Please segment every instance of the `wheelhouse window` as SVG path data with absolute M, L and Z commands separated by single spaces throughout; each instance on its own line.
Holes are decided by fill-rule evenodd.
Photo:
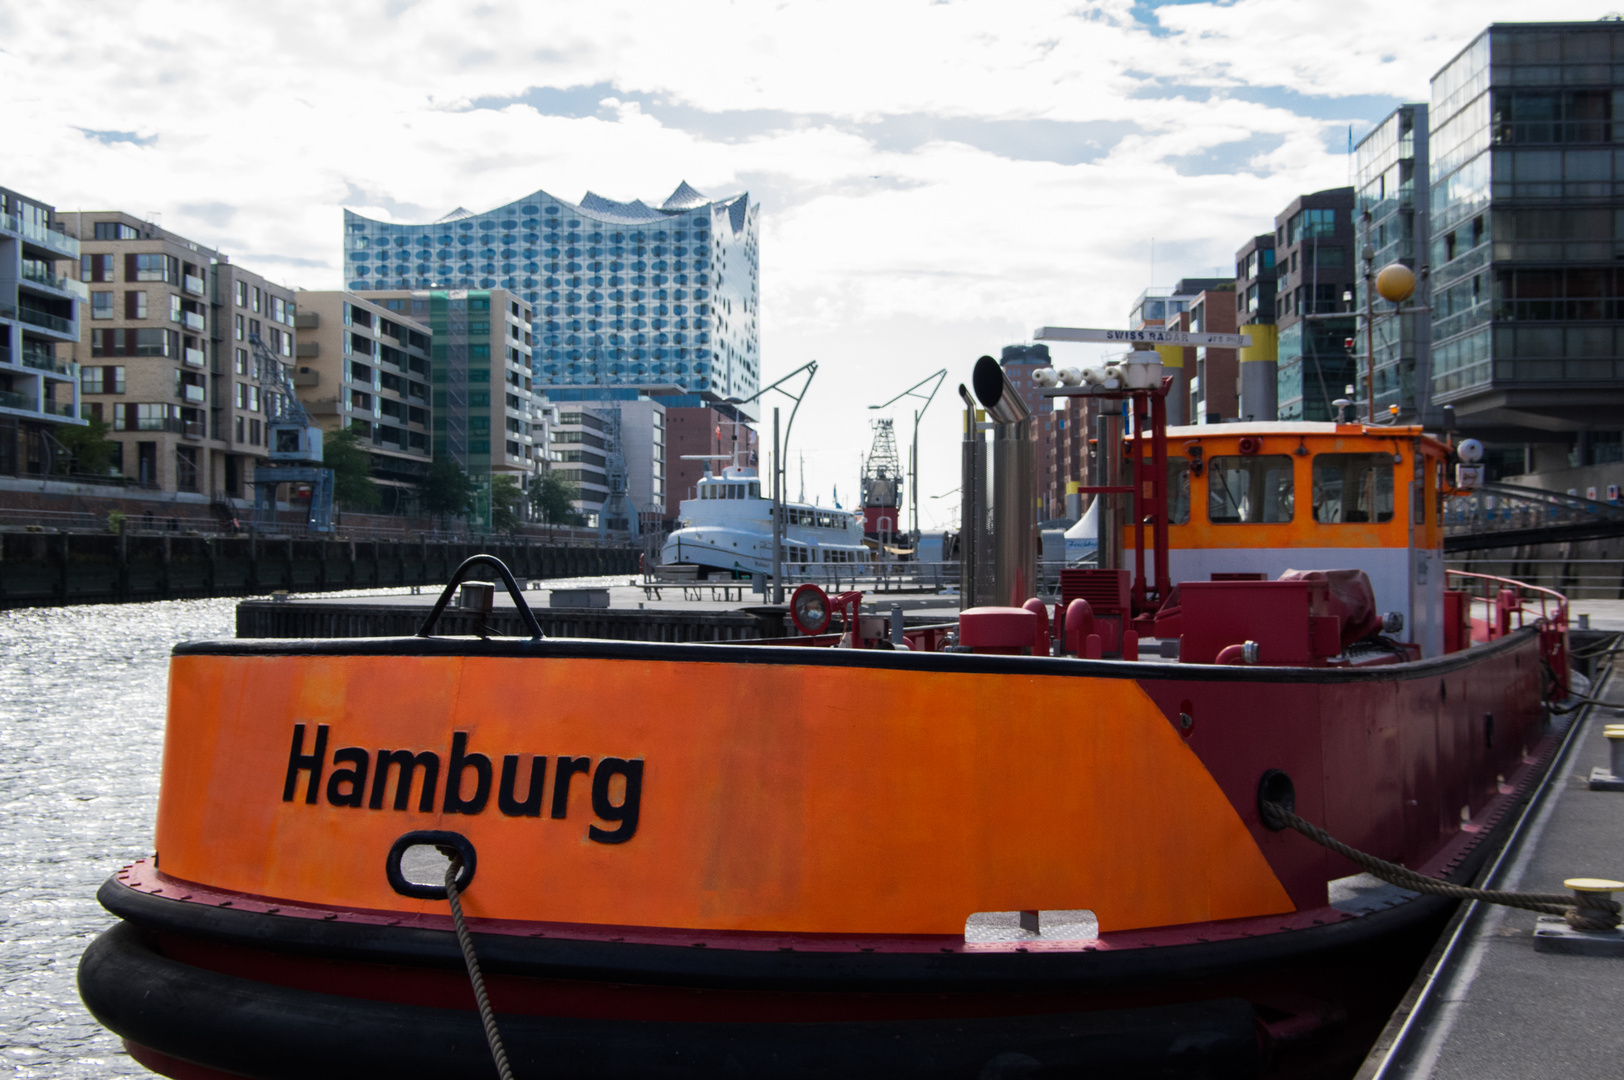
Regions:
M 1333 453 L 1316 455 L 1313 464 L 1313 513 L 1315 521 L 1321 523 L 1377 523 L 1391 521 L 1394 515 L 1394 467 L 1391 455 L 1383 453 Z
M 1166 489 L 1168 501 L 1168 524 L 1177 525 L 1189 524 L 1190 519 L 1190 467 L 1189 458 L 1170 456 L 1167 462 L 1167 472 Z M 1145 473 L 1149 473 L 1151 466 L 1150 458 L 1141 462 Z
M 1292 520 L 1294 512 L 1293 458 L 1288 455 L 1215 456 L 1208 464 L 1208 520 L 1214 524 L 1284 523 Z

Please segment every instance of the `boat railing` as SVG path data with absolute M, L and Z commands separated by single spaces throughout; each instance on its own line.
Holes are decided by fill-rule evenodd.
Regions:
M 1450 569 L 1446 569 L 1447 580 L 1454 591 L 1467 593 L 1474 639 L 1493 640 L 1527 625 L 1530 617 L 1534 618 L 1534 625 L 1542 627 L 1565 628 L 1568 620 L 1568 598 L 1556 590 L 1507 577 Z M 1482 618 L 1477 617 L 1481 604 Z

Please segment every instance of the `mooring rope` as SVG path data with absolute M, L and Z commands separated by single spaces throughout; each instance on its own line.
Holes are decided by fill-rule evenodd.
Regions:
M 1258 804 L 1264 815 L 1348 859 L 1384 881 L 1415 892 L 1479 901 L 1547 914 L 1564 916 L 1569 926 L 1575 930 L 1604 931 L 1620 926 L 1621 904 L 1602 893 L 1529 893 L 1478 889 L 1427 876 L 1351 847 L 1278 803 L 1263 800 Z
M 445 875 L 445 889 L 450 906 L 456 934 L 467 968 L 487 1040 L 501 1080 L 514 1080 L 484 983 L 471 936 L 466 926 L 456 882 L 456 878 L 463 864 L 455 849 L 444 850 L 451 858 Z

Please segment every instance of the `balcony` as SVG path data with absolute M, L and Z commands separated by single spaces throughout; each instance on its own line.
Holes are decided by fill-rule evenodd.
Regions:
M 78 280 L 53 273 L 44 268 L 43 264 L 26 260 L 22 262 L 21 279 L 30 283 L 61 292 L 69 293 L 80 301 L 88 302 L 89 296 L 88 286 Z
M 189 329 L 198 332 L 204 331 L 205 327 L 205 321 L 204 316 L 198 313 L 189 311 L 182 311 L 182 323 Z
M 8 391 L 0 391 L 0 408 L 20 410 L 31 412 L 39 412 L 38 399 L 31 395 L 26 395 Z
M 205 293 L 205 284 L 202 278 L 192 275 L 183 275 L 182 282 L 183 289 L 187 292 L 202 297 Z
M 77 338 L 77 326 L 74 321 L 31 308 L 0 304 L 0 318 L 9 318 L 23 322 L 51 332 Z
M 205 389 L 202 385 L 184 384 L 181 388 L 183 400 L 191 403 L 200 404 L 204 403 L 206 398 Z
M 181 435 L 185 438 L 195 440 L 203 440 L 206 436 L 206 424 L 201 421 L 172 421 L 178 428 Z
M 187 348 L 183 350 L 183 359 L 185 364 L 191 367 L 202 368 L 206 366 L 206 359 L 205 354 L 202 350 L 193 348 Z
M 342 403 L 336 398 L 328 398 L 307 402 L 306 407 L 313 416 L 332 416 L 339 415 L 344 411 Z
M 72 402 L 57 402 L 48 400 L 43 403 L 42 411 L 48 414 L 55 415 L 71 419 L 77 419 Z
M 65 258 L 80 259 L 79 240 L 67 235 L 60 226 L 48 227 L 24 221 L 18 215 L 0 214 L 0 227 L 20 233 L 25 240 Z
M 58 360 L 53 353 L 24 347 L 20 355 L 20 361 L 24 366 L 50 374 L 65 377 L 72 377 L 74 373 L 74 365 Z

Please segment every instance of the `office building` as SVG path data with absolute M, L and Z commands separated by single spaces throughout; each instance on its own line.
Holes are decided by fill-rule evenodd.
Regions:
M 1277 354 L 1277 328 L 1275 322 L 1277 302 L 1277 271 L 1274 248 L 1275 234 L 1271 232 L 1251 238 L 1236 254 L 1235 302 L 1238 333 L 1251 337 L 1253 343 L 1237 351 L 1237 417 L 1243 420 L 1275 420 L 1278 414 Z
M 487 497 L 481 500 L 477 519 L 489 526 L 489 482 L 496 475 L 509 474 L 525 492 L 544 459 L 537 454 L 532 433 L 533 411 L 531 306 L 506 289 L 365 290 L 357 293 L 391 317 L 400 316 L 427 330 L 431 340 L 430 378 L 431 458 L 453 460 L 477 481 Z
M 1351 348 L 1356 326 L 1353 317 L 1356 240 L 1353 221 L 1354 190 L 1345 186 L 1296 198 L 1275 220 L 1277 360 L 1277 418 L 1283 420 L 1328 421 L 1337 415 L 1332 402 L 1345 396 L 1356 380 Z
M 1428 167 L 1428 112 L 1426 104 L 1404 104 L 1377 124 L 1355 149 L 1356 225 L 1359 263 L 1355 279 L 1357 387 L 1353 415 L 1368 416 L 1371 397 L 1368 380 L 1374 375 L 1374 407 L 1377 420 L 1389 419 L 1396 405 L 1400 422 L 1436 423 L 1430 408 L 1430 321 L 1420 309 L 1426 307 L 1423 287 L 1403 310 L 1373 293 L 1374 274 L 1387 265 L 1399 262 L 1416 272 L 1419 285 L 1427 253 L 1429 189 L 1426 179 Z
M 121 471 L 142 487 L 210 498 L 245 498 L 255 462 L 265 460 L 267 398 L 283 385 L 274 372 L 265 370 L 252 345 L 256 336 L 285 370 L 293 363 L 296 308 L 293 291 L 235 265 L 222 254 L 121 211 L 63 214 L 81 243 L 80 279 L 89 289 L 90 311 L 75 347 L 85 408 L 111 425 L 110 437 L 119 447 Z
M 536 382 L 542 387 L 673 387 L 699 404 L 747 398 L 759 389 L 758 257 L 759 205 L 751 205 L 747 194 L 714 201 L 683 184 L 656 208 L 638 201 L 619 202 L 589 193 L 576 205 L 542 191 L 478 215 L 461 209 L 436 222 L 420 226 L 378 221 L 345 211 L 344 276 L 351 290 L 505 289 L 531 307 Z
M 431 458 L 431 397 L 432 333 L 427 325 L 357 294 L 338 291 L 301 291 L 298 295 L 294 381 L 299 398 L 316 421 L 327 431 L 354 429 L 368 455 L 371 475 L 383 496 L 383 512 L 405 512 L 415 507 L 418 488 L 427 475 Z
M 1584 470 L 1600 467 L 1617 483 L 1624 451 L 1624 268 L 1624 163 L 1615 148 L 1624 138 L 1624 75 L 1624 24 L 1605 20 L 1591 23 L 1494 24 L 1487 28 L 1433 77 L 1429 117 L 1431 368 L 1432 404 L 1451 413 L 1453 427 L 1491 442 L 1490 476 L 1529 471 L 1552 476 L 1545 486 L 1585 488 Z
M 60 442 L 51 434 L 65 425 L 81 426 L 75 367 L 64 356 L 78 339 L 84 288 L 72 272 L 80 254 L 78 241 L 65 230 L 53 206 L 0 187 L 0 476 L 43 475 L 61 469 Z

